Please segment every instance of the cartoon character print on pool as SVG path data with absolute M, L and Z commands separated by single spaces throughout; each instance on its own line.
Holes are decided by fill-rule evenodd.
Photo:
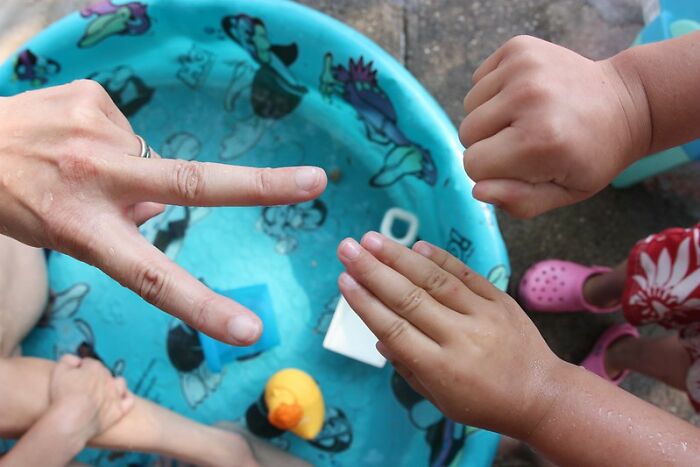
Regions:
M 254 65 L 249 61 L 232 61 L 233 69 L 232 78 L 225 97 L 224 106 L 236 119 L 231 132 L 222 142 L 221 160 L 231 160 L 239 157 L 256 145 L 265 133 L 277 120 L 281 119 L 295 110 L 308 90 L 298 81 L 289 68 L 297 60 L 298 50 L 296 43 L 285 45 L 275 45 L 271 43 L 265 23 L 261 19 L 244 14 L 225 16 L 220 23 L 225 35 L 240 46 L 253 59 Z
M 178 57 L 178 61 L 180 66 L 176 74 L 177 78 L 192 89 L 198 89 L 206 80 L 214 64 L 215 58 L 213 53 L 201 47 L 193 42 L 188 52 L 183 54 Z
M 503 291 L 507 291 L 508 284 L 510 279 L 510 275 L 506 266 L 504 265 L 497 265 L 492 268 L 487 275 L 487 279 L 496 287 Z
M 102 0 L 92 5 L 84 8 L 80 12 L 81 18 L 91 19 L 78 43 L 78 47 L 85 48 L 91 47 L 113 35 L 132 36 L 142 35 L 151 28 L 151 20 L 147 13 L 147 7 L 145 3 L 133 1 L 121 4 L 115 3 L 111 0 Z
M 75 316 L 91 288 L 85 283 L 78 283 L 60 292 L 50 291 L 46 319 L 40 322 L 40 326 L 52 327 L 60 334 L 54 350 L 56 359 L 65 354 L 73 354 L 84 358 L 89 357 L 102 362 L 116 376 L 122 375 L 125 368 L 125 361 L 119 357 L 111 367 L 100 357 L 96 350 L 95 337 L 92 328 L 88 322 Z
M 414 427 L 425 432 L 425 438 L 430 450 L 429 459 L 424 463 L 432 467 L 447 467 L 452 463 L 462 450 L 467 437 L 475 430 L 456 423 L 443 416 L 435 406 L 414 390 L 410 386 L 399 374 L 394 371 L 391 378 L 391 388 L 397 400 L 408 412 L 409 420 Z
M 323 201 L 318 199 L 294 205 L 264 207 L 257 228 L 278 241 L 275 248 L 278 253 L 285 255 L 290 253 L 298 247 L 297 231 L 314 231 L 323 225 L 327 217 L 327 207 Z
M 451 228 L 448 241 L 445 249 L 451 254 L 462 261 L 466 263 L 472 254 L 474 250 L 473 242 L 453 228 Z
M 353 441 L 353 434 L 352 427 L 349 420 L 345 414 L 340 408 L 334 407 L 327 407 L 325 420 L 321 431 L 315 439 L 308 441 L 309 444 L 320 450 L 332 453 L 339 453 L 349 449 Z
M 131 67 L 125 65 L 121 65 L 111 70 L 95 72 L 86 77 L 100 83 L 105 89 L 113 101 L 127 118 L 133 115 L 144 106 L 149 103 L 155 91 L 155 88 L 148 86 L 141 78 L 136 75 Z
M 55 60 L 37 55 L 29 49 L 24 49 L 17 54 L 13 69 L 13 79 L 19 81 L 28 82 L 31 86 L 36 87 L 46 84 L 51 77 L 56 75 L 60 72 L 61 68 L 60 64 Z
M 367 138 L 374 143 L 387 147 L 381 167 L 370 179 L 370 185 L 376 187 L 388 187 L 406 176 L 413 176 L 433 187 L 437 180 L 437 168 L 429 151 L 407 138 L 400 128 L 396 112 L 392 102 L 377 81 L 377 73 L 371 61 L 365 64 L 363 56 L 356 60 L 350 58 L 347 68 L 343 64 L 333 65 L 333 54 L 327 52 L 324 58 L 323 70 L 320 79 L 320 92 L 330 102 L 334 95 L 338 95 L 356 111 L 359 120 L 363 123 Z
M 349 420 L 343 411 L 339 407 L 327 406 L 323 425 L 320 433 L 312 440 L 307 440 L 308 444 L 319 450 L 332 454 L 343 452 L 351 447 L 353 440 L 353 431 Z M 285 445 L 277 440 L 286 432 L 274 426 L 269 422 L 267 406 L 265 402 L 263 392 L 256 402 L 250 405 L 245 414 L 246 427 L 254 435 L 272 442 L 281 448 Z
M 210 208 L 204 208 L 168 205 L 163 213 L 159 215 L 151 221 L 141 227 L 142 234 L 157 248 L 172 260 L 176 260 L 182 248 L 187 231 L 191 226 L 200 221 L 209 214 Z
M 315 334 L 325 335 L 328 329 L 337 305 L 340 299 L 341 295 L 336 293 L 324 304 L 322 309 L 317 315 L 313 315 L 310 317 L 312 332 Z
M 223 373 L 217 374 L 210 371 L 206 365 L 204 355 L 197 331 L 189 325 L 178 320 L 174 320 L 169 327 L 166 343 L 168 358 L 172 365 L 179 375 L 182 394 L 187 403 L 194 409 L 210 395 L 217 390 L 223 379 Z

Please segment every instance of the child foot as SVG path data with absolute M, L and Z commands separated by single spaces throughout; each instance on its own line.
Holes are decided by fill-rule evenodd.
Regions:
M 619 307 L 619 303 L 597 303 L 584 293 L 586 282 L 612 270 L 609 268 L 597 266 L 588 267 L 572 262 L 552 259 L 539 262 L 531 266 L 526 272 L 519 286 L 519 295 L 525 309 L 532 311 L 549 312 L 565 312 L 586 311 L 594 313 L 606 313 L 616 311 Z
M 619 344 L 630 338 L 639 338 L 639 333 L 635 327 L 627 323 L 623 323 L 614 325 L 606 330 L 601 336 L 595 344 L 592 351 L 581 364 L 586 369 L 617 385 L 627 376 L 629 370 L 616 363 L 616 358 L 610 358 L 609 352 L 611 348 L 615 348 L 620 349 Z

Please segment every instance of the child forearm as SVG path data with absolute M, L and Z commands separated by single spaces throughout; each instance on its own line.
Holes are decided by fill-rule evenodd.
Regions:
M 157 453 L 200 465 L 227 465 L 220 459 L 246 459 L 250 455 L 247 448 L 239 437 L 233 440 L 229 434 L 195 422 L 137 396 L 134 407 L 122 419 L 102 433 L 86 442 L 91 446 L 117 450 L 128 450 Z M 55 363 L 47 360 L 23 357 L 0 359 L 0 381 L 12 381 L 12 385 L 0 385 L 0 436 L 12 438 L 28 435 L 51 409 L 49 393 L 50 376 Z M 7 465 L 51 465 L 49 464 L 20 462 Z M 231 450 L 239 457 L 232 456 Z M 0 467 L 6 466 L 0 461 Z
M 700 74 L 700 31 L 674 39 L 653 44 L 631 48 L 622 52 L 608 60 L 616 69 L 622 78 L 635 105 L 626 113 L 631 125 L 642 125 L 646 130 L 639 144 L 643 147 L 641 156 L 662 150 L 700 138 L 700 86 L 697 81 Z
M 560 465 L 594 466 L 613 465 L 696 465 L 700 455 L 700 429 L 630 394 L 582 368 L 567 364 L 562 367 L 559 379 L 547 389 L 554 402 L 526 441 L 550 460 Z
M 70 408 L 54 407 L 46 412 L 24 435 L 7 455 L 0 460 L 0 467 L 18 467 L 32 465 L 39 465 L 49 467 L 54 466 L 59 467 L 67 465 L 82 449 L 87 441 L 87 437 L 81 432 L 80 426 L 70 424 Z

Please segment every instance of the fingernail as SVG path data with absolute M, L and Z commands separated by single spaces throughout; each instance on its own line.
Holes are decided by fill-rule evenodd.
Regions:
M 340 253 L 347 259 L 351 260 L 355 259 L 359 256 L 360 252 L 360 245 L 353 239 L 347 239 L 342 242 L 340 249 Z
M 432 250 L 431 246 L 425 242 L 421 241 L 420 241 L 415 244 L 414 245 L 413 250 L 417 253 L 421 255 L 426 257 L 430 257 Z
M 353 289 L 358 287 L 359 285 L 354 278 L 347 273 L 343 272 L 340 276 L 339 281 L 341 286 L 348 289 Z
M 368 250 L 377 252 L 381 250 L 383 243 L 383 239 L 378 233 L 374 232 L 369 232 L 362 238 L 362 243 Z
M 295 180 L 298 187 L 303 190 L 308 191 L 312 190 L 318 185 L 320 178 L 320 169 L 313 167 L 304 167 L 296 170 L 295 175 Z
M 258 321 L 246 315 L 237 315 L 230 320 L 228 326 L 228 330 L 232 338 L 236 341 L 242 343 L 249 343 L 257 338 L 260 332 L 260 325 Z
M 389 360 L 388 356 L 389 352 L 387 352 L 387 348 L 386 347 L 381 341 L 377 341 L 375 345 L 376 350 L 384 357 L 388 360 Z

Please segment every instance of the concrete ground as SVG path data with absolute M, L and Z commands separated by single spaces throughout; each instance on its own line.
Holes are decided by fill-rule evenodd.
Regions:
M 319 9 L 351 25 L 375 40 L 404 64 L 440 103 L 457 126 L 463 117 L 462 100 L 469 88 L 471 75 L 478 65 L 505 41 L 514 35 L 528 34 L 563 45 L 593 59 L 606 58 L 629 46 L 643 25 L 642 1 L 638 0 L 367 0 L 301 0 L 306 4 Z M 586 202 L 527 221 L 517 221 L 499 212 L 500 225 L 509 250 L 513 273 L 511 288 L 513 292 L 526 268 L 534 262 L 551 257 L 563 258 L 588 264 L 613 265 L 623 260 L 634 243 L 647 235 L 671 226 L 689 226 L 698 220 L 697 207 L 693 217 L 689 208 L 671 189 L 679 177 L 692 186 L 697 186 L 684 177 L 685 170 L 629 189 L 621 190 L 608 189 Z M 531 315 L 550 345 L 563 359 L 578 363 L 584 358 L 601 332 L 621 316 L 563 315 L 533 315 Z M 632 375 L 622 386 L 639 396 L 682 417 L 698 422 L 685 394 L 640 375 Z M 498 465 L 517 465 L 517 460 L 499 459 Z M 700 171 L 694 166 L 693 177 L 700 176 Z M 648 333 L 661 332 L 654 329 L 644 329 Z
M 403 63 L 443 106 L 457 126 L 463 115 L 462 99 L 469 87 L 471 74 L 481 62 L 503 42 L 516 34 L 529 34 L 563 45 L 591 58 L 607 57 L 628 46 L 643 25 L 640 0 L 303 0 L 301 2 L 325 12 L 349 24 L 376 41 Z M 640 238 L 670 226 L 685 226 L 693 224 L 699 214 L 696 205 L 694 214 L 674 191 L 679 178 L 692 187 L 696 185 L 682 171 L 627 190 L 607 189 L 592 200 L 528 221 L 517 221 L 499 214 L 502 231 L 510 251 L 514 286 L 530 263 L 549 257 L 557 257 L 593 264 L 612 265 L 624 259 L 629 248 Z M 586 355 L 598 335 L 619 316 L 575 315 L 532 316 L 549 343 L 560 356 L 577 363 Z M 83 0 L 63 0 L 59 2 L 6 0 L 0 13 L 0 55 L 7 56 L 27 34 L 78 6 L 89 3 Z M 684 394 L 641 376 L 632 375 L 623 386 L 641 397 L 682 417 L 698 422 Z M 512 456 L 501 456 L 496 465 L 531 465 Z M 700 169 L 693 167 L 691 176 L 700 177 Z

